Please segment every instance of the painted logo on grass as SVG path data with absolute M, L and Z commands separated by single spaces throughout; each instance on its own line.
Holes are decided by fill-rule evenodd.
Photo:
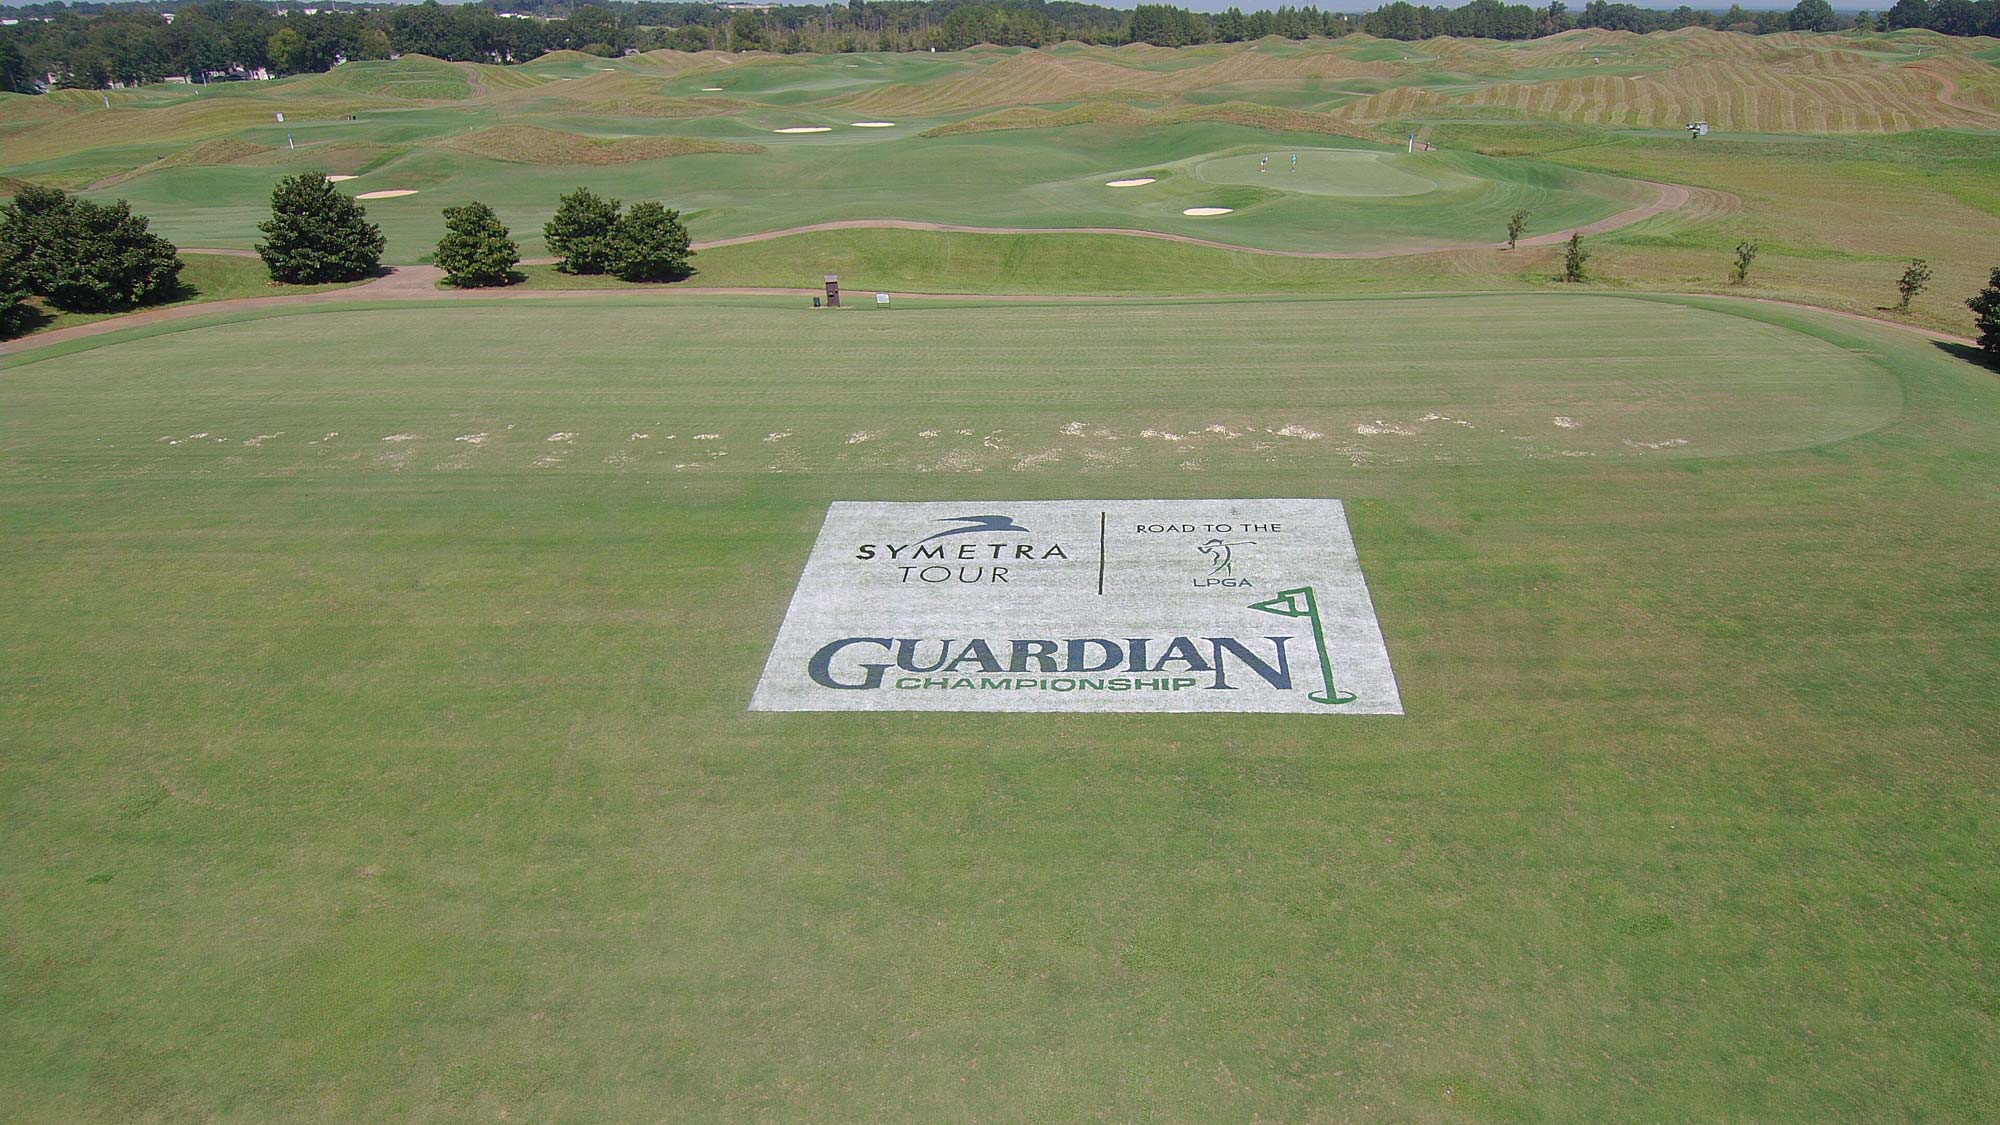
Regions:
M 837 502 L 830 507 L 751 703 L 752 710 L 1253 712 L 1331 714 L 1402 714 L 1395 678 L 1339 500 L 987 501 L 973 504 Z

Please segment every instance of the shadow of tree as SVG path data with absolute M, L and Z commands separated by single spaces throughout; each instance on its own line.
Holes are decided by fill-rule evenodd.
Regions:
M 1933 341 L 1933 346 L 1958 359 L 1995 370 L 2000 371 L 2000 354 L 1985 351 L 1975 346 L 1949 341 Z

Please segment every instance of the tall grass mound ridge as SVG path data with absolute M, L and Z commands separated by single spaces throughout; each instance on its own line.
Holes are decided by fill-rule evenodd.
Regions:
M 523 164 L 604 166 L 679 156 L 710 153 L 755 154 L 766 150 L 759 144 L 679 136 L 599 138 L 532 125 L 504 125 L 439 141 L 439 146 L 492 159 Z

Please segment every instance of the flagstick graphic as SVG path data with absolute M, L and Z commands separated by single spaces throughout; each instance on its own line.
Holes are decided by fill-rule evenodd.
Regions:
M 1352 702 L 1357 698 L 1356 694 L 1340 692 L 1335 687 L 1331 663 L 1313 589 L 1308 587 L 1282 591 L 1270 600 L 1252 604 L 1251 609 L 1293 618 L 1310 618 L 1325 687 L 1324 693 L 1309 693 L 1308 698 L 1315 702 L 1327 705 L 1338 705 Z

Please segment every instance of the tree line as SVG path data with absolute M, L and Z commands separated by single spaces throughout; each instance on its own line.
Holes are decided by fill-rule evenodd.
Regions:
M 851 4 L 783 5 L 760 12 L 725 10 L 717 4 L 554 0 L 487 0 L 457 6 L 328 3 L 310 14 L 294 0 L 202 0 L 158 3 L 42 3 L 11 9 L 22 22 L 0 29 L 0 91 L 37 92 L 48 85 L 92 89 L 157 82 L 166 78 L 323 72 L 341 61 L 419 53 L 453 61 L 521 63 L 559 49 L 609 56 L 655 49 L 821 53 L 960 49 L 983 43 L 1037 47 L 1068 40 L 1099 44 L 1146 43 L 1169 47 L 1264 38 L 1337 37 L 1360 31 L 1385 39 L 1416 40 L 1442 35 L 1518 41 L 1582 27 L 1645 32 L 1697 26 L 1752 33 L 1922 28 L 1948 35 L 2000 35 L 2000 0 L 1897 0 L 1885 13 L 1842 17 L 1824 0 L 1801 0 L 1793 9 L 1751 12 L 1738 5 L 1720 13 L 1686 6 L 1665 10 L 1592 0 L 1573 13 L 1562 0 L 1542 6 L 1478 0 L 1457 7 L 1417 5 L 1400 0 L 1358 15 L 1304 6 L 1202 13 L 1167 4 L 1142 4 L 1129 11 L 1064 0 L 855 0 Z
M 179 281 L 184 264 L 175 245 L 150 231 L 147 218 L 133 213 L 125 199 L 109 205 L 74 197 L 57 188 L 28 183 L 0 211 L 0 338 L 16 337 L 46 321 L 45 309 L 75 313 L 116 312 L 199 296 Z M 272 191 L 270 217 L 256 228 L 264 238 L 254 245 L 274 285 L 309 285 L 358 281 L 379 274 L 386 237 L 367 217 L 365 207 L 319 173 L 305 172 L 280 179 Z M 560 271 L 575 274 L 609 274 L 633 283 L 675 281 L 689 276 L 693 249 L 679 212 L 656 201 L 640 201 L 627 208 L 581 187 L 562 197 L 542 233 Z M 443 208 L 446 230 L 433 255 L 448 285 L 469 288 L 520 283 L 518 244 L 488 204 L 474 202 Z

